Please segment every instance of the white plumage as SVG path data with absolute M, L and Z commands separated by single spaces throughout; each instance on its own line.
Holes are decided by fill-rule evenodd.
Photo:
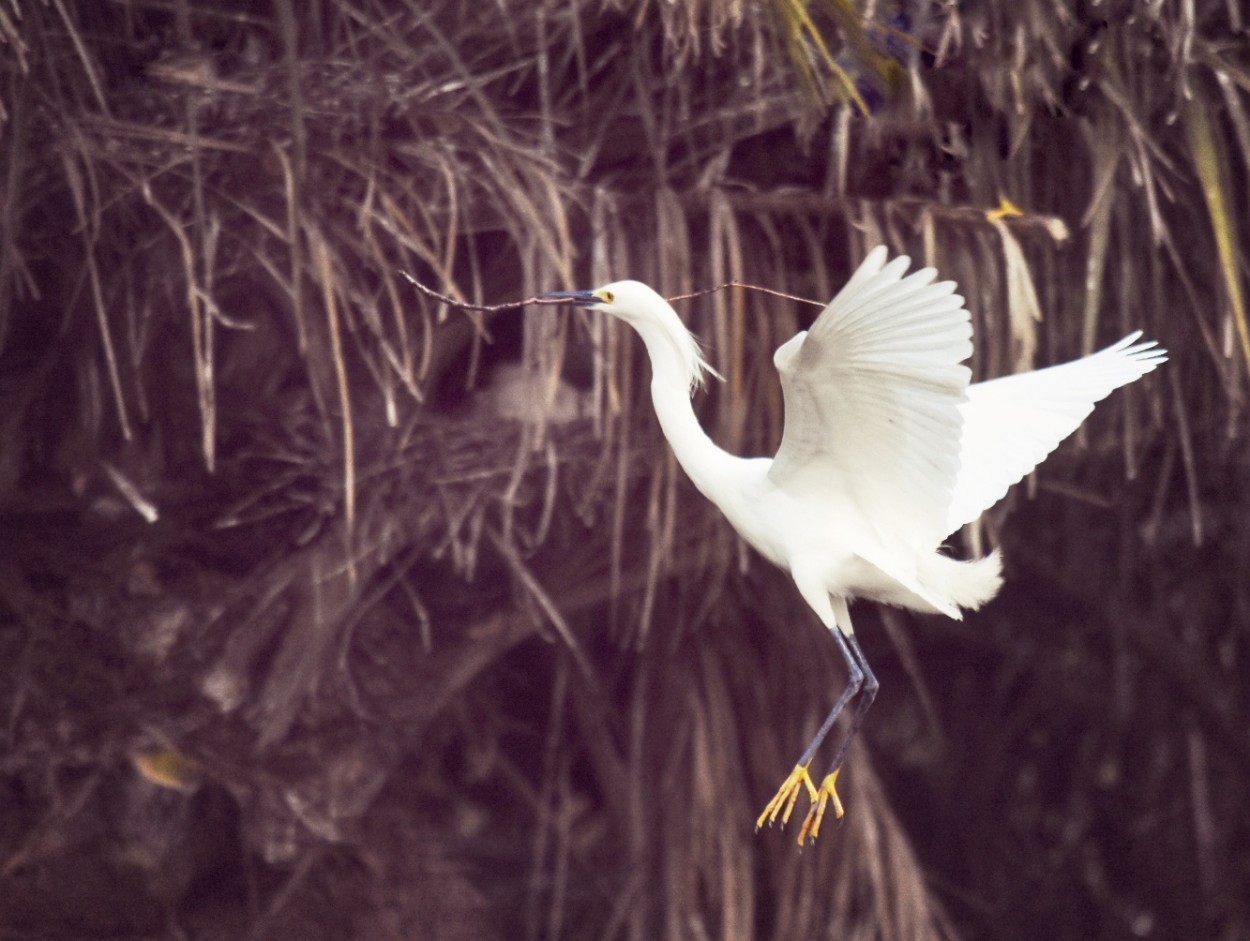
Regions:
M 736 458 L 717 447 L 700 428 L 689 397 L 708 368 L 693 337 L 664 298 L 639 281 L 618 281 L 597 290 L 542 295 L 540 303 L 569 303 L 601 310 L 629 323 L 643 338 L 652 364 L 652 398 L 660 424 L 685 472 L 753 547 L 790 573 L 803 597 L 838 641 L 852 678 L 823 727 L 760 820 L 786 819 L 804 787 L 814 803 L 799 837 L 816 836 L 827 800 L 842 814 L 834 786 L 842 759 L 877 686 L 854 636 L 847 603 L 857 596 L 956 618 L 991 599 L 1002 583 L 998 554 L 968 562 L 955 561 L 940 551 L 943 540 L 998 501 L 1084 420 L 1098 400 L 1165 362 L 1165 351 L 1136 333 L 1096 354 L 1051 368 L 970 385 L 971 319 L 953 282 L 936 282 L 933 268 L 907 275 L 908 257 L 888 261 L 884 246 L 874 249 L 810 328 L 780 346 L 774 357 L 783 388 L 786 426 L 775 458 Z M 817 789 L 807 767 L 838 714 L 862 690 L 850 727 L 835 755 L 833 769 Z
M 1166 352 L 1153 341 L 1139 342 L 1142 333 L 1138 330 L 1108 348 L 1081 359 L 1059 365 L 973 384 L 967 389 L 967 400 L 961 407 L 964 421 L 959 444 L 959 467 L 945 526 L 950 533 L 973 521 L 1002 498 L 1009 488 L 1040 464 L 1092 412 L 1094 405 L 1116 389 L 1141 377 L 1166 360 Z

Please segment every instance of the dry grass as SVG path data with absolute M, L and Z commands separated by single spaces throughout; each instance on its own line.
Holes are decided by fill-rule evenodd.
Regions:
M 1243 857 L 1245 804 L 1230 769 L 1245 771 L 1245 588 L 1211 585 L 1244 562 L 1244 407 L 1250 342 L 1246 305 L 1250 69 L 1235 5 L 1216 0 L 1070 12 L 1043 1 L 928 5 L 908 19 L 850 0 L 506 5 L 338 0 L 252 5 L 160 0 L 0 3 L 0 504 L 14 549 L 1 562 L 5 815 L 0 834 L 0 924 L 43 936 L 207 931 L 212 922 L 244 930 L 402 937 L 442 917 L 446 937 L 865 937 L 1022 936 L 1077 897 L 1114 927 L 1167 926 L 1196 903 L 1209 934 L 1234 936 L 1250 917 L 1234 889 Z M 412 290 L 403 271 L 458 298 L 493 303 L 630 275 L 675 295 L 735 278 L 818 299 L 830 297 L 856 258 L 882 241 L 960 281 L 976 320 L 976 368 L 990 375 L 1074 356 L 1140 326 L 1174 350 L 1167 368 L 1102 408 L 1094 431 L 1032 484 L 1005 536 L 993 514 L 970 541 L 1006 540 L 1015 595 L 968 633 L 939 625 L 872 650 L 887 686 L 846 782 L 850 819 L 809 852 L 749 825 L 840 683 L 840 666 L 783 577 L 747 558 L 662 448 L 650 413 L 641 348 L 613 325 L 579 314 L 462 312 Z M 738 453 L 766 453 L 780 437 L 782 405 L 770 355 L 813 311 L 757 292 L 726 290 L 679 305 L 725 378 L 698 405 L 714 438 Z M 495 385 L 505 361 L 525 365 L 546 405 L 574 395 L 576 420 L 501 418 Z M 1162 873 L 1193 868 L 1185 902 L 1161 889 Z M 1166 851 L 1111 852 L 1142 834 Z

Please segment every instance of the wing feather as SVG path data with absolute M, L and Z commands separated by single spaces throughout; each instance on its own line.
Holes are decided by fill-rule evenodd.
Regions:
M 933 283 L 935 272 L 927 268 L 905 276 L 910 260 L 903 255 L 887 263 L 885 248 L 874 249 L 808 331 L 783 345 L 775 355 L 785 399 L 785 431 L 768 476 L 781 488 L 810 499 L 837 492 L 857 506 L 863 523 L 872 527 L 881 546 L 935 547 L 942 538 L 958 470 L 961 410 L 971 372 L 962 363 L 972 353 L 970 317 L 952 282 Z
M 1009 489 L 1054 450 L 1111 391 L 1141 377 L 1166 360 L 1166 351 L 1135 333 L 1099 353 L 1066 364 L 971 385 L 969 370 L 962 364 L 972 352 L 970 318 L 952 281 L 935 283 L 932 268 L 906 275 L 910 260 L 903 255 L 888 262 L 885 248 L 874 249 L 809 329 L 779 347 L 774 358 L 781 377 L 785 403 L 785 431 L 768 476 L 778 487 L 806 500 L 837 499 L 858 510 L 860 530 L 874 537 L 861 554 L 904 580 L 907 573 L 893 564 L 903 547 L 929 549 L 1002 498 Z
M 1030 472 L 1085 420 L 1095 405 L 1114 390 L 1141 377 L 1166 360 L 1166 352 L 1153 341 L 1139 342 L 1140 330 L 1100 352 L 1065 364 L 970 385 L 962 407 L 963 423 L 957 475 L 945 528 L 948 534 L 974 519 L 1004 496 L 1009 488 Z

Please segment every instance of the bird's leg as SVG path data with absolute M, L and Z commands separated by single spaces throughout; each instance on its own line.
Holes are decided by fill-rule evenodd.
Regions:
M 851 742 L 862 725 L 864 718 L 874 699 L 879 685 L 853 633 L 847 637 L 842 650 L 849 652 L 863 678 L 861 694 L 857 700 L 849 729 L 837 750 L 828 774 L 821 782 L 797 839 L 801 846 L 807 839 L 814 841 L 818 835 L 827 804 L 831 801 L 837 818 L 842 818 L 844 811 L 836 787 L 837 778 L 844 758 Z
M 818 805 L 823 809 L 831 794 L 838 818 L 842 816 L 843 810 L 833 786 L 836 782 L 836 768 L 817 789 L 811 778 L 809 768 L 816 752 L 851 699 L 859 692 L 865 681 L 865 674 L 841 630 L 836 628 L 832 631 L 849 670 L 849 680 L 824 722 L 790 774 L 767 805 L 757 821 L 757 828 L 776 822 L 780 814 L 782 826 L 788 822 L 800 792 L 805 787 L 814 807 Z M 862 720 L 862 708 L 856 707 L 854 727 Z M 808 828 L 806 822 L 798 842 L 802 843 Z M 839 763 L 845 750 L 845 741 L 837 754 Z M 872 678 L 872 689 L 875 694 L 876 680 Z

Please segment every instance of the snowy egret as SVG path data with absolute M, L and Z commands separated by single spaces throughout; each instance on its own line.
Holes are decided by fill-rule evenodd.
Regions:
M 874 249 L 811 327 L 783 344 L 774 355 L 784 394 L 785 422 L 780 447 L 774 459 L 734 457 L 714 444 L 699 425 L 690 397 L 710 369 L 696 341 L 667 301 L 645 284 L 627 279 L 593 290 L 542 294 L 536 302 L 594 308 L 628 323 L 642 337 L 652 365 L 652 400 L 660 425 L 682 467 L 699 490 L 719 508 L 742 537 L 769 560 L 789 572 L 801 595 L 835 639 L 851 676 L 825 721 L 757 822 L 787 822 L 801 791 L 812 801 L 798 840 L 816 839 L 827 806 L 844 815 L 835 784 L 846 752 L 879 686 L 853 633 L 848 603 L 858 597 L 959 619 L 962 609 L 976 609 L 996 595 L 1002 580 L 998 551 L 978 560 L 958 561 L 941 552 L 943 540 L 997 502 L 1083 421 L 1095 403 L 1164 362 L 1167 352 L 1136 332 L 1101 352 L 1061 365 L 970 385 L 971 320 L 953 281 L 935 283 L 930 267 L 906 276 L 910 261 L 905 255 L 888 262 L 885 247 Z M 816 752 L 852 699 L 856 705 L 827 774 L 817 787 L 809 770 Z

